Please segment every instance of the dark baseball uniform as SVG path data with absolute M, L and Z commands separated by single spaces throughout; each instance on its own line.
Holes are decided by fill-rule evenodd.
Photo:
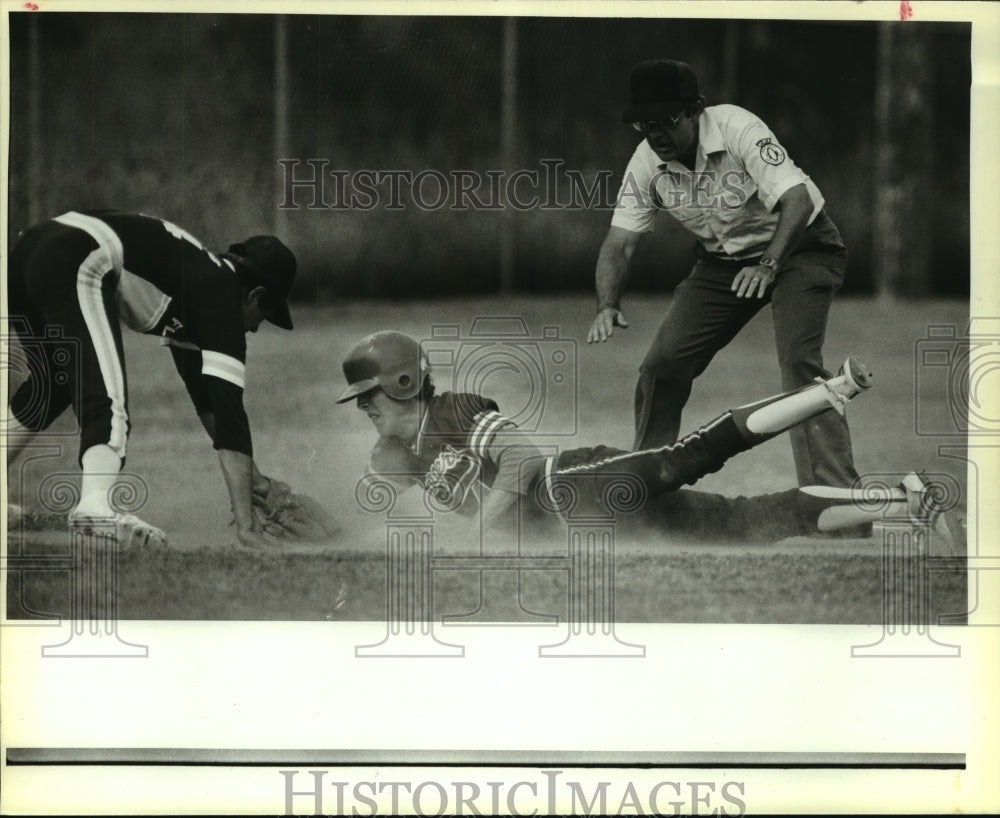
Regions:
M 524 520 L 538 525 L 546 517 L 592 511 L 606 515 L 609 491 L 639 491 L 646 501 L 637 504 L 634 515 L 622 514 L 623 521 L 655 526 L 661 533 L 751 541 L 778 539 L 815 530 L 816 512 L 802 503 L 797 490 L 750 498 L 735 498 L 678 488 L 720 468 L 728 458 L 771 436 L 748 433 L 744 420 L 751 409 L 730 411 L 675 444 L 655 451 L 629 452 L 607 447 L 581 448 L 546 457 L 500 413 L 496 403 L 478 395 L 447 392 L 433 397 L 426 406 L 418 437 L 411 447 L 395 437 L 380 437 L 371 454 L 369 471 L 406 485 L 417 485 L 432 495 L 439 507 L 474 515 L 486 491 L 503 490 L 521 495 Z M 563 487 L 572 487 L 574 509 L 567 509 Z
M 251 437 L 243 400 L 246 345 L 242 315 L 242 291 L 232 263 L 207 251 L 198 240 L 169 222 L 146 216 L 108 211 L 70 212 L 26 230 L 12 251 L 8 270 L 11 322 L 28 353 L 29 377 L 11 398 L 11 410 L 18 421 L 31 430 L 41 431 L 71 404 L 81 425 L 81 454 L 94 445 L 107 444 L 124 460 L 130 425 L 120 323 L 138 332 L 158 336 L 170 347 L 176 365 L 199 414 L 214 413 L 215 447 L 252 455 Z
M 705 108 L 699 120 L 698 144 L 694 172 L 677 161 L 663 162 L 643 139 L 628 164 L 611 225 L 636 232 L 651 231 L 656 213 L 664 209 L 696 237 L 696 263 L 689 276 L 680 283 L 641 367 L 635 395 L 636 449 L 646 449 L 673 442 L 679 434 L 682 410 L 690 395 L 693 380 L 705 370 L 711 360 L 766 303 L 770 302 L 783 389 L 792 390 L 829 375 L 823 364 L 822 349 L 830 303 L 843 282 L 848 253 L 836 227 L 823 210 L 824 199 L 811 179 L 794 164 L 769 128 L 753 114 L 732 104 Z M 798 483 L 849 486 L 856 478 L 847 423 L 839 414 L 827 411 L 790 431 Z M 814 208 L 802 239 L 783 264 L 765 298 L 740 298 L 729 288 L 739 270 L 758 261 L 772 239 L 780 214 L 774 207 L 785 191 L 804 183 Z

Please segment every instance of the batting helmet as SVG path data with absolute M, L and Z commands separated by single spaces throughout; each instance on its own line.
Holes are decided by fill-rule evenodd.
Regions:
M 431 369 L 426 355 L 416 340 L 402 333 L 393 331 L 380 331 L 364 338 L 349 352 L 342 365 L 348 387 L 336 403 L 346 402 L 376 387 L 381 387 L 392 399 L 401 400 L 415 397 L 421 390 L 425 377 Z

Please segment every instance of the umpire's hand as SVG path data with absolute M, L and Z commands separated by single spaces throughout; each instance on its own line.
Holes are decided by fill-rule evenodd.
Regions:
M 592 323 L 587 338 L 587 343 L 603 342 L 613 335 L 613 327 L 628 328 L 629 324 L 620 310 L 614 307 L 605 307 L 599 311 Z
M 731 287 L 731 291 L 736 293 L 737 298 L 750 298 L 756 293 L 758 299 L 764 298 L 766 291 L 774 282 L 776 275 L 775 270 L 767 266 L 757 264 L 742 268 L 734 278 Z

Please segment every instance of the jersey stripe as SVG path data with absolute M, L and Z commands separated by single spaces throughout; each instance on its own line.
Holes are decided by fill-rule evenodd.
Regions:
M 88 255 L 78 269 L 77 280 L 77 298 L 95 350 L 106 392 L 111 402 L 111 426 L 108 444 L 120 458 L 125 458 L 128 425 L 125 378 L 109 317 L 106 312 L 102 292 L 102 279 L 113 272 L 115 262 L 111 250 L 103 244 Z
M 601 470 L 610 465 L 621 463 L 628 460 L 652 454 L 665 453 L 684 445 L 685 438 L 675 443 L 652 449 L 632 451 L 597 460 L 559 469 L 556 473 L 561 474 L 583 473 Z M 703 434 L 731 418 L 731 413 L 727 412 L 708 425 L 698 430 L 695 434 Z
M 229 382 L 241 388 L 245 388 L 245 367 L 243 363 L 231 356 L 221 353 L 202 349 L 202 375 L 213 376 Z
M 474 425 L 470 437 L 470 449 L 477 455 L 481 457 L 488 457 L 487 451 L 497 432 L 502 428 L 514 428 L 515 424 L 495 410 L 487 410 L 476 415 L 473 421 Z

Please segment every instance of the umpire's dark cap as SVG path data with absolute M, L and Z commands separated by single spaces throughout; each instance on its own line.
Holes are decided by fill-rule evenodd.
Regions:
M 293 328 L 287 301 L 295 277 L 297 265 L 295 255 L 276 237 L 268 235 L 251 236 L 241 243 L 231 245 L 224 257 L 246 268 L 260 284 L 266 288 L 269 297 L 270 307 L 266 319 L 277 326 L 289 330 Z
M 622 115 L 622 122 L 629 123 L 644 120 L 658 120 L 674 117 L 700 96 L 697 78 L 692 68 L 686 63 L 674 60 L 656 59 L 641 62 L 634 67 L 630 76 L 630 94 L 631 102 Z

